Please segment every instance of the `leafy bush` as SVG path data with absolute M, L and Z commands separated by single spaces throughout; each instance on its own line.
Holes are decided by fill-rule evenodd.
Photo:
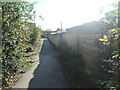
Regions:
M 28 62 L 23 60 L 23 56 L 25 52 L 32 52 L 33 50 L 33 46 L 27 42 L 29 42 L 29 40 L 34 40 L 34 43 L 37 40 L 39 32 L 38 34 L 37 31 L 39 30 L 40 32 L 40 28 L 36 30 L 37 27 L 33 26 L 35 27 L 35 31 L 34 33 L 33 29 L 29 29 L 31 27 L 26 25 L 30 23 L 28 21 L 32 20 L 32 14 L 29 13 L 32 12 L 33 8 L 33 4 L 30 4 L 26 2 L 1 2 L 2 6 L 2 75 L 3 73 L 2 80 L 2 86 L 5 87 L 9 86 L 9 83 L 11 83 L 16 74 L 19 73 L 19 72 L 24 66 L 30 64 Z M 36 34 L 34 35 L 30 37 L 31 34 Z M 28 30 L 26 27 L 29 27 Z
M 29 47 L 26 48 L 26 53 L 31 52 L 33 52 L 33 48 L 29 46 Z
M 120 82 L 119 75 L 120 69 L 119 65 L 120 61 L 120 50 L 119 45 L 120 41 L 119 36 L 120 38 L 120 28 L 118 28 L 118 12 L 120 11 L 116 10 L 115 11 L 108 13 L 109 18 L 104 19 L 103 21 L 107 24 L 113 28 L 111 28 L 109 29 L 106 35 L 105 34 L 102 38 L 98 39 L 106 46 L 106 51 L 104 53 L 105 56 L 108 56 L 103 58 L 105 59 L 103 61 L 102 59 L 100 63 L 101 65 L 104 72 L 105 70 L 105 72 L 109 78 L 109 80 L 107 79 L 103 81 L 101 79 L 101 83 L 98 83 L 103 86 L 101 87 L 104 88 L 112 88 L 110 87 L 118 88 L 120 87 L 119 82 Z M 103 56 L 102 54 L 101 56 Z M 105 84 L 103 85 L 101 84 Z M 107 64 L 104 64 L 105 63 Z

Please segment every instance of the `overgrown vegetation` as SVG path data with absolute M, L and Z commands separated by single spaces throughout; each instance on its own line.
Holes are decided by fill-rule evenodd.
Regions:
M 35 54 L 37 49 L 35 49 L 35 47 L 40 45 L 41 29 L 37 27 L 36 27 L 35 23 L 29 22 L 32 21 L 33 21 L 33 15 L 34 17 L 33 8 L 34 8 L 33 4 L 32 4 L 25 2 L 1 2 L 2 6 L 2 50 L 2 87 L 5 88 L 9 88 L 12 84 L 14 81 L 15 76 L 27 68 L 32 62 L 30 59 L 31 58 L 26 58 L 33 54 Z
M 71 48 L 67 46 L 67 44 L 63 41 L 65 40 L 60 40 L 59 47 L 59 56 L 60 62 L 64 70 L 66 77 L 68 80 L 70 84 L 70 87 L 73 88 L 85 88 L 98 87 L 94 85 L 96 85 L 96 83 L 91 77 L 91 71 L 87 68 L 85 68 L 85 64 L 83 60 L 82 55 L 78 55 L 74 53 L 73 53 L 69 50 L 71 50 Z M 65 46 L 63 47 L 60 46 Z
M 85 65 L 82 59 L 82 55 L 78 57 L 76 54 L 71 52 L 70 49 L 64 41 L 65 40 L 61 40 L 59 44 L 60 49 L 60 53 L 59 58 L 60 56 L 60 61 L 65 71 L 67 77 L 70 82 L 72 88 L 77 88 L 75 87 L 81 88 L 85 88 L 89 87 L 89 88 L 93 87 L 102 88 L 100 89 L 107 88 L 120 88 L 120 47 L 120 29 L 118 25 L 119 24 L 118 21 L 119 9 L 108 13 L 107 16 L 103 21 L 105 23 L 109 26 L 108 31 L 103 37 L 99 39 L 105 46 L 105 51 L 104 51 L 100 53 L 100 58 L 98 55 L 98 60 L 96 60 L 98 67 L 95 69 L 97 69 L 99 73 L 97 74 L 95 71 L 94 74 L 92 70 L 92 72 L 88 69 L 85 68 Z M 63 47 L 60 47 L 61 46 Z M 87 85 L 88 84 L 90 85 Z
M 106 35 L 105 35 L 100 39 L 99 39 L 105 46 L 106 44 L 106 51 L 104 52 L 105 53 L 100 56 L 104 58 L 100 59 L 103 61 L 99 61 L 102 72 L 104 72 L 107 76 L 108 77 L 103 79 L 105 80 L 99 80 L 99 84 L 101 85 L 101 88 L 120 88 L 120 79 L 119 77 L 120 69 L 119 65 L 120 61 L 120 50 L 119 46 L 120 42 L 120 28 L 118 26 L 118 13 L 120 12 L 118 8 L 117 10 L 111 12 L 107 14 L 107 17 L 109 17 L 103 20 L 109 27 L 110 27 Z M 119 6 L 120 4 L 117 6 Z

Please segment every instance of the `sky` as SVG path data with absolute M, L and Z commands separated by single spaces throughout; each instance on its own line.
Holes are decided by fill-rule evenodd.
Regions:
M 42 27 L 43 30 L 51 29 L 53 31 L 57 30 L 57 28 L 61 28 L 61 21 L 62 23 L 62 28 L 65 29 L 75 26 L 80 25 L 84 23 L 89 22 L 96 20 L 100 20 L 98 19 L 104 17 L 104 16 L 105 15 L 100 13 L 101 9 L 105 8 L 104 9 L 103 11 L 104 13 L 114 9 L 113 7 L 109 6 L 107 6 L 117 0 L 30 0 L 30 2 L 34 2 L 34 1 L 38 2 L 34 5 L 34 9 L 36 12 L 36 17 L 35 21 L 37 25 L 37 26 Z M 39 18 L 40 14 L 42 16 L 44 20 L 43 20 Z

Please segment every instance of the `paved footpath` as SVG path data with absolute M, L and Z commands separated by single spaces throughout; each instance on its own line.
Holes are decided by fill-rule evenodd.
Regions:
M 54 47 L 52 43 L 47 39 L 44 39 L 42 48 L 41 52 L 39 56 L 39 63 L 36 68 L 33 72 L 33 75 L 31 80 L 30 80 L 27 88 L 69 88 L 69 86 L 66 79 L 65 78 L 64 73 L 63 75 L 63 71 L 59 63 L 58 58 L 58 52 Z M 24 79 L 20 82 L 25 82 L 25 79 Z M 26 77 L 29 77 L 29 75 L 27 76 L 26 74 Z M 20 83 L 19 81 L 17 85 L 19 86 L 18 84 Z M 30 72 L 29 74 L 31 74 Z

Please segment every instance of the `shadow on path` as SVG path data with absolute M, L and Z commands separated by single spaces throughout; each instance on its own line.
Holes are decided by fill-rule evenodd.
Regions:
M 41 52 L 39 56 L 40 58 L 40 63 L 36 69 L 35 70 L 33 74 L 34 74 L 34 77 L 30 80 L 29 84 L 29 88 L 68 88 L 68 84 L 66 80 L 62 70 L 58 61 L 58 52 L 54 47 L 54 46 L 48 39 L 44 39 L 44 40 Z

